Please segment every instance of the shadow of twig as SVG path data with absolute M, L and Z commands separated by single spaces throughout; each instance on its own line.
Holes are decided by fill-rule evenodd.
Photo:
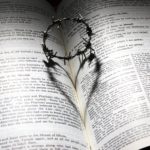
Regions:
M 57 66 L 63 70 L 69 78 L 73 85 L 76 90 L 77 82 L 77 80 L 80 72 L 83 68 L 86 62 L 89 61 L 90 64 L 90 62 L 89 58 L 85 58 L 81 63 L 77 72 L 75 79 L 75 84 L 73 81 L 68 72 L 60 65 L 58 64 L 60 63 L 55 62 L 51 59 L 48 64 L 45 60 L 44 62 L 47 68 L 47 73 L 48 71 L 49 78 L 53 83 L 57 89 L 59 89 L 60 92 L 65 96 L 68 101 L 73 107 L 78 114 L 79 114 L 82 121 L 85 127 L 85 122 L 86 118 L 87 108 L 88 108 L 91 101 L 91 98 L 93 94 L 98 86 L 98 80 L 101 74 L 101 65 L 102 65 L 98 59 L 99 58 L 95 57 L 96 62 L 95 64 L 94 73 L 96 74 L 96 78 L 93 83 L 92 86 L 91 91 L 89 93 L 88 99 L 85 105 L 85 109 L 84 112 L 83 117 L 81 116 L 80 111 L 79 111 L 77 106 L 76 105 L 61 87 L 57 84 L 58 80 L 56 79 L 54 75 L 49 69 L 50 68 L 54 69 L 56 72 L 56 66 Z
M 85 58 L 80 65 L 78 69 L 77 73 L 75 77 L 75 81 L 74 86 L 75 84 L 75 90 L 77 87 L 76 88 L 77 85 L 77 81 L 79 74 L 81 70 L 81 68 L 82 70 L 87 60 L 87 58 Z
M 85 105 L 84 116 L 84 122 L 85 120 L 86 122 L 86 118 L 87 110 L 92 99 L 91 98 L 94 93 L 98 87 L 98 81 L 101 75 L 101 70 L 102 62 L 101 64 L 99 60 L 96 56 L 96 61 L 94 71 L 95 75 L 96 73 L 96 78 L 93 83 L 92 85 L 91 92 L 90 90 L 89 95 L 87 101 Z M 85 122 L 84 123 L 85 126 Z
M 93 83 L 91 90 L 89 93 L 88 100 L 86 102 L 85 106 L 84 110 L 85 108 L 83 116 L 84 123 L 83 121 L 84 125 L 87 123 L 85 123 L 86 119 L 87 110 L 91 101 L 91 98 L 95 91 L 98 86 L 98 80 L 100 77 L 101 73 L 101 69 L 102 63 L 100 63 L 99 59 L 95 56 L 96 63 L 95 64 L 94 73 L 96 74 L 96 78 Z M 89 61 L 89 58 L 85 58 L 80 65 L 75 78 L 75 90 L 77 87 L 76 88 L 77 84 L 77 79 L 81 70 L 81 68 L 82 70 L 84 66 L 87 61 Z
M 83 122 L 80 112 L 76 105 L 66 93 L 66 92 L 61 88 L 62 87 L 57 84 L 58 80 L 55 78 L 53 74 L 49 69 L 50 68 L 54 69 L 56 72 L 56 68 L 55 67 L 57 66 L 61 68 L 67 75 L 71 81 L 73 85 L 74 85 L 74 84 L 68 72 L 61 66 L 56 62 L 55 63 L 52 59 L 51 64 L 50 62 L 48 63 L 45 61 L 43 61 L 47 68 L 48 76 L 50 80 L 51 81 L 52 81 L 55 86 L 63 95 L 73 107 L 75 110 L 79 115 L 82 121 Z

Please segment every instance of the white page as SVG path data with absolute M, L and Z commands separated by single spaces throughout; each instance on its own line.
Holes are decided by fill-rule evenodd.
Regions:
M 82 127 L 79 115 L 70 103 L 68 98 L 75 102 L 75 98 L 73 94 L 72 85 L 65 72 L 58 68 L 57 71 L 52 71 L 57 80 L 57 83 L 51 82 L 48 73 L 48 71 L 43 62 L 46 58 L 43 52 L 41 44 L 42 44 L 42 33 L 51 22 L 51 18 L 54 14 L 54 13 L 48 2 L 41 0 L 0 0 L 0 150 L 25 149 L 31 150 L 35 149 L 37 150 L 46 149 L 44 150 L 53 149 L 86 149 L 86 144 L 83 137 Z M 60 50 L 59 55 L 64 54 L 62 41 L 59 34 L 52 33 L 51 38 L 48 43 L 51 46 L 56 50 Z M 66 70 L 68 66 L 64 66 Z M 58 63 L 63 63 L 62 61 Z
M 60 11 L 63 17 L 79 17 L 80 14 L 87 19 L 89 19 L 89 25 L 93 28 L 93 32 L 96 34 L 93 39 L 93 47 L 96 51 L 96 53 L 102 64 L 101 73 L 98 82 L 98 87 L 90 100 L 90 104 L 88 110 L 88 118 L 87 120 L 89 127 L 91 143 L 93 145 L 93 149 L 111 150 L 122 149 L 138 149 L 149 145 L 150 135 L 149 124 L 150 118 L 149 79 L 149 74 L 150 46 L 149 42 L 150 38 L 150 5 L 149 1 L 121 1 L 117 0 L 111 1 L 103 1 L 97 0 L 91 1 L 87 0 L 83 1 L 75 0 L 73 1 L 63 1 Z M 96 76 L 93 72 L 94 61 L 90 68 L 86 65 L 84 69 L 80 73 L 78 80 L 78 92 L 81 101 L 84 109 L 84 104 L 87 100 Z M 81 31 L 79 34 L 79 30 L 72 30 L 76 27 L 70 27 L 67 36 L 68 50 L 73 50 L 81 40 Z M 79 66 L 79 62 L 77 58 L 72 61 L 73 71 L 76 72 Z

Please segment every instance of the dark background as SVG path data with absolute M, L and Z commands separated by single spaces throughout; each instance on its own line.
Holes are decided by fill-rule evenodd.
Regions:
M 62 0 L 47 0 L 56 10 L 58 6 L 61 1 Z

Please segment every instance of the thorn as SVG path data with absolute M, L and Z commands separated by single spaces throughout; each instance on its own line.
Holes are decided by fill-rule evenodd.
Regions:
M 90 48 L 90 51 L 93 51 L 95 55 L 95 48 L 94 50 L 91 46 Z
M 83 19 L 83 17 L 79 12 L 80 19 Z
M 55 52 L 54 56 L 56 56 L 57 52 Z
M 88 41 L 84 38 L 82 36 L 82 38 L 87 44 Z

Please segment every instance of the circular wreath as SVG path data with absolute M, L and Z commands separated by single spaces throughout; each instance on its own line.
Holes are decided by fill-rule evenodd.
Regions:
M 55 58 L 61 59 L 64 60 L 64 65 L 65 63 L 65 62 L 70 60 L 77 56 L 81 56 L 86 58 L 86 52 L 88 51 L 90 52 L 88 56 L 88 60 L 91 62 L 95 57 L 95 52 L 91 45 L 91 42 L 93 33 L 91 28 L 88 24 L 85 19 L 81 18 L 64 18 L 60 19 L 53 20 L 55 19 L 53 19 L 51 24 L 47 27 L 46 31 L 43 32 L 43 45 L 42 43 L 44 53 L 45 53 L 46 58 L 47 56 L 48 63 L 52 62 L 52 59 Z M 53 50 L 54 49 L 49 49 L 46 45 L 46 41 L 48 38 L 48 34 L 49 30 L 55 26 L 59 26 L 58 27 L 62 26 L 62 23 L 68 21 L 69 21 L 73 23 L 77 23 L 81 25 L 81 24 L 85 26 L 86 33 L 88 37 L 88 39 L 81 38 L 85 41 L 84 42 L 85 48 L 82 50 L 78 49 L 76 53 L 72 55 L 71 52 L 70 52 L 68 56 L 58 56 L 56 51 L 55 54 Z

